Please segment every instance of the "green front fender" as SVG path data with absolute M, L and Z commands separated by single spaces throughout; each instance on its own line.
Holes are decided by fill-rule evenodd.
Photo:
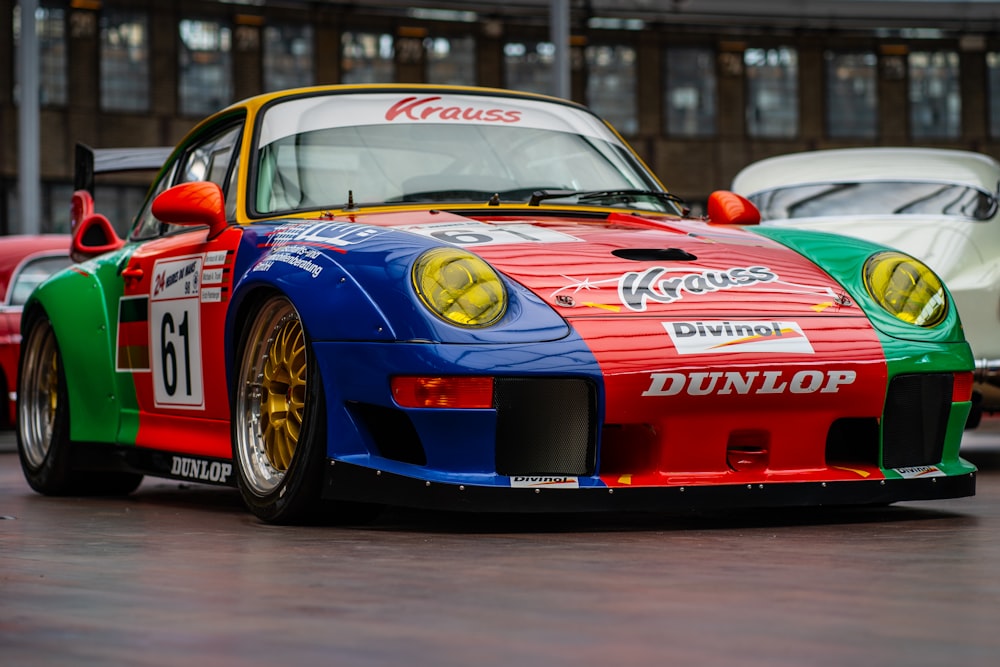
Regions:
M 70 415 L 70 439 L 79 442 L 134 442 L 138 426 L 135 390 L 131 374 L 116 372 L 117 311 L 124 284 L 118 272 L 118 265 L 131 254 L 131 250 L 124 249 L 74 266 L 51 277 L 34 291 L 25 307 L 22 326 L 28 326 L 35 316 L 44 314 L 49 320 L 58 344 L 66 380 Z
M 864 263 L 871 256 L 888 248 L 861 239 L 784 227 L 760 227 L 753 230 L 793 249 L 822 267 L 866 313 L 872 323 L 883 350 L 889 381 L 898 376 L 914 373 L 940 373 L 971 372 L 974 367 L 973 355 L 964 335 L 959 315 L 949 294 L 949 312 L 943 321 L 934 327 L 919 327 L 898 320 L 877 304 L 864 287 L 862 275 Z M 955 402 L 952 406 L 947 422 L 941 470 L 950 475 L 969 474 L 976 468 L 959 456 L 960 446 L 971 402 Z M 897 472 L 889 470 L 886 477 L 900 477 Z

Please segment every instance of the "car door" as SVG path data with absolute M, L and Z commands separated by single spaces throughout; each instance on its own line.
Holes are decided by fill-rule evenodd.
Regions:
M 135 443 L 140 446 L 213 458 L 230 458 L 228 390 L 226 384 L 223 332 L 232 279 L 232 269 L 241 229 L 234 225 L 212 237 L 209 228 L 162 224 L 151 215 L 151 200 L 137 222 L 133 234 L 143 239 L 121 269 L 124 291 L 119 308 L 119 349 L 133 350 L 129 363 L 134 382 L 139 416 Z M 237 160 L 242 125 L 228 125 L 194 140 L 157 190 L 188 181 L 211 180 L 226 189 L 238 169 Z

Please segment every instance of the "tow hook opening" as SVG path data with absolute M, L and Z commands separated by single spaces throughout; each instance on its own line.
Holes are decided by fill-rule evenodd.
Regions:
M 727 466 L 735 472 L 762 471 L 768 468 L 769 462 L 769 435 L 766 431 L 756 430 L 740 430 L 731 433 L 727 443 Z

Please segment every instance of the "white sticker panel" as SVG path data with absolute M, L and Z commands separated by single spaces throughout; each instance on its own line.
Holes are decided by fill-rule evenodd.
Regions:
M 581 239 L 550 229 L 525 223 L 498 225 L 468 221 L 461 221 L 421 225 L 405 226 L 400 229 L 435 239 L 439 241 L 461 246 L 511 244 L 579 242 Z
M 197 409 L 204 408 L 204 403 L 200 311 L 200 281 L 202 274 L 203 255 L 157 261 L 154 266 L 149 318 L 150 336 L 150 356 L 153 375 L 154 402 L 157 407 Z
M 796 322 L 786 321 L 707 320 L 703 321 L 676 321 L 662 322 L 679 355 L 712 353 L 717 354 L 750 352 L 761 353 L 786 353 L 813 354 L 814 350 L 806 335 Z

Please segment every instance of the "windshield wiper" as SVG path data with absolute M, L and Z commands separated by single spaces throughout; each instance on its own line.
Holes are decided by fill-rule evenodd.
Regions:
M 668 192 L 637 189 L 625 189 L 593 191 L 559 190 L 538 190 L 533 192 L 528 203 L 529 206 L 538 206 L 543 200 L 565 198 L 576 196 L 578 202 L 582 202 L 609 199 L 622 199 L 628 202 L 634 197 L 652 197 L 664 202 L 679 204 L 683 209 L 684 200 L 678 196 Z

